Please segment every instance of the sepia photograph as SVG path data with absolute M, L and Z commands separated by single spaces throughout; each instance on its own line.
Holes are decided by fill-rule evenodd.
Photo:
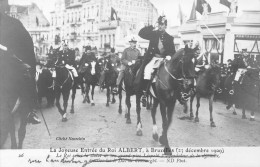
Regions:
M 6 167 L 17 166 L 36 167 L 83 166 L 134 166 L 147 165 L 158 166 L 162 165 L 171 166 L 208 166 L 209 162 L 213 166 L 235 166 L 260 167 L 260 141 L 260 0 L 0 0 L 0 166 Z

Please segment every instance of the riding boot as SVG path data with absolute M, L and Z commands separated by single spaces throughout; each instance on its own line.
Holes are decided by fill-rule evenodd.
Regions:
M 80 78 L 78 77 L 74 77 L 74 80 L 76 89 L 81 89 L 80 84 Z
M 146 107 L 146 103 L 147 103 L 146 99 L 148 95 L 147 93 L 149 90 L 151 84 L 151 80 L 144 80 L 143 83 L 144 83 L 144 87 L 142 99 L 142 106 L 145 107 Z

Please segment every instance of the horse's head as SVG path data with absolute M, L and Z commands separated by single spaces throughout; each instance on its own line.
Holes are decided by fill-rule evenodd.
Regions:
M 205 76 L 206 74 L 205 78 L 209 78 L 211 83 L 212 83 L 212 86 L 216 88 L 213 89 L 217 90 L 218 89 L 220 85 L 221 75 L 221 67 L 219 65 L 215 64 L 211 64 L 209 68 L 206 71 Z
M 173 57 L 171 61 L 172 61 L 172 68 L 176 68 L 172 70 L 175 71 L 175 74 L 177 78 L 189 79 L 193 79 L 195 77 L 194 60 L 195 55 L 196 51 L 196 47 L 195 49 L 191 49 L 186 45 L 187 46 L 183 49 L 178 50 Z

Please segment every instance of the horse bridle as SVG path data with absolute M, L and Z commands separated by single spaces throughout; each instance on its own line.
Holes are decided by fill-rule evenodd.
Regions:
M 183 68 L 184 69 L 183 65 L 184 67 L 183 58 L 181 58 L 178 63 L 178 64 L 181 63 L 182 63 L 182 75 L 184 77 L 178 78 L 177 78 L 172 74 L 170 73 L 166 65 L 166 61 L 164 58 L 164 66 L 166 71 L 173 79 L 178 81 L 182 81 L 186 79 L 186 77 L 183 71 L 184 71 Z
M 55 86 L 57 86 L 61 87 L 59 88 L 62 89 L 64 85 L 68 80 L 70 76 L 70 73 L 68 69 L 67 68 L 68 72 L 68 76 L 67 77 L 61 85 L 59 85 L 58 86 L 57 82 L 55 82 L 57 85 Z M 66 68 L 64 67 L 58 67 L 61 68 Z M 72 84 L 73 86 L 73 83 Z
M 164 66 L 167 73 L 175 80 L 179 81 L 183 81 L 183 83 L 179 83 L 178 81 L 178 84 L 183 85 L 185 84 L 185 81 L 186 83 L 188 79 L 187 78 L 185 74 L 184 73 L 184 68 L 183 57 L 179 60 L 178 64 L 181 63 L 182 63 L 181 70 L 182 68 L 182 76 L 181 78 L 177 78 L 172 74 L 170 73 L 166 65 L 166 61 L 164 58 Z M 187 101 L 191 95 L 192 94 L 190 94 L 180 91 L 181 95 L 181 100 Z M 161 83 L 163 82 L 159 80 Z

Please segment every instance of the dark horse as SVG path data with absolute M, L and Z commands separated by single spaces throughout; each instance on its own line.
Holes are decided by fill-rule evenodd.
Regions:
M 31 97 L 23 98 L 18 98 L 25 95 L 27 95 L 32 85 L 30 81 L 32 77 L 28 71 L 26 71 L 22 64 L 18 60 L 18 59 L 9 55 L 0 55 L 0 113 L 0 148 L 2 148 L 7 138 L 9 133 L 11 137 L 11 149 L 17 149 L 17 145 L 15 131 L 15 127 L 14 112 L 18 111 L 20 122 L 20 126 L 18 132 L 18 137 L 19 141 L 18 144 L 18 148 L 22 148 L 22 145 L 25 137 L 27 121 L 27 117 L 30 111 L 32 111 L 32 107 L 29 101 L 26 101 Z
M 115 95 L 112 91 L 116 86 L 116 82 L 118 74 L 118 68 L 117 70 L 118 64 L 119 63 L 116 59 L 109 56 L 110 57 L 105 58 L 103 66 L 104 78 L 104 86 L 107 90 L 107 101 L 106 106 L 108 107 L 109 105 L 111 92 L 112 94 L 112 99 L 111 104 L 113 104 L 117 101 L 115 99 Z
M 216 126 L 213 120 L 213 102 L 215 93 L 220 91 L 219 85 L 220 87 L 221 70 L 220 66 L 216 64 L 210 64 L 212 65 L 207 65 L 207 68 L 201 71 L 200 70 L 196 79 L 196 87 L 195 85 L 196 92 L 190 99 L 190 119 L 193 119 L 194 115 L 193 114 L 193 108 L 192 106 L 195 95 L 196 95 L 197 100 L 197 104 L 196 106 L 197 108 L 196 113 L 195 122 L 199 122 L 199 118 L 198 115 L 200 104 L 200 100 L 201 96 L 207 96 L 209 99 L 209 105 L 210 119 L 210 123 L 211 127 L 216 127 Z M 187 110 L 186 102 L 184 110 Z
M 51 71 L 48 69 L 43 69 L 40 71 L 36 72 L 36 79 L 37 87 L 38 101 L 41 106 L 42 102 L 42 98 L 45 97 L 46 97 L 47 101 L 47 107 L 53 107 L 54 105 L 55 98 L 54 83 L 54 79 L 53 79 Z
M 226 108 L 230 108 L 232 106 L 233 110 L 233 114 L 236 115 L 237 114 L 235 109 L 234 104 L 239 104 L 239 105 L 242 109 L 242 119 L 246 119 L 246 117 L 245 112 L 246 108 L 251 107 L 252 109 L 251 113 L 250 120 L 253 121 L 255 120 L 254 111 L 258 109 L 259 109 L 260 105 L 259 101 L 260 95 L 260 86 L 259 69 L 238 69 L 238 71 L 227 78 L 225 82 L 225 88 L 228 90 L 229 94 L 229 107 Z
M 90 86 L 92 86 L 91 95 L 91 105 L 93 106 L 95 105 L 94 100 L 94 91 L 95 87 L 97 84 L 99 80 L 100 74 L 100 67 L 97 60 L 94 61 L 94 60 L 88 63 L 83 63 L 80 68 L 81 73 L 85 74 L 84 75 L 83 79 L 84 85 L 84 89 L 86 90 L 82 91 L 85 93 L 85 97 L 84 98 L 83 103 L 87 103 L 86 102 L 90 103 L 89 94 Z
M 170 125 L 172 121 L 172 116 L 176 101 L 178 98 L 180 102 L 187 98 L 187 97 L 184 98 L 184 92 L 188 92 L 194 79 L 195 74 L 193 60 L 195 53 L 196 49 L 191 49 L 186 46 L 184 49 L 180 49 L 173 55 L 170 61 L 166 61 L 159 67 L 157 75 L 157 79 L 155 85 L 157 98 L 155 98 L 151 114 L 152 114 L 153 124 L 153 136 L 154 140 L 158 140 L 158 135 L 156 121 L 155 117 L 158 104 L 160 104 L 160 108 L 163 122 L 162 126 L 163 130 L 162 134 L 159 139 L 159 141 L 165 148 L 164 150 L 165 154 L 171 154 L 171 150 L 168 141 L 167 132 Z M 185 95 L 186 97 L 190 95 Z
M 55 84 L 54 91 L 55 89 L 55 95 L 56 105 L 59 111 L 62 116 L 62 121 L 65 122 L 67 121 L 67 109 L 70 92 L 72 89 L 72 98 L 71 113 L 74 113 L 74 103 L 76 91 L 76 86 L 74 83 L 73 77 L 69 70 L 63 65 L 57 65 L 55 68 L 56 73 Z M 60 97 L 62 93 L 63 99 L 63 106 L 64 108 L 63 111 L 60 105 Z
M 140 136 L 142 135 L 142 127 L 140 113 L 141 109 L 140 104 L 140 100 L 142 95 L 142 91 L 136 91 L 134 87 L 134 81 L 136 77 L 136 74 L 141 65 L 141 60 L 139 59 L 131 66 L 126 68 L 124 72 L 124 84 L 126 95 L 125 104 L 126 102 L 127 109 L 125 117 L 127 118 L 126 123 L 129 124 L 131 123 L 130 112 L 131 105 L 130 98 L 132 95 L 136 95 L 136 103 L 137 121 L 137 135 Z M 121 104 L 121 99 L 120 101 L 119 112 L 120 114 Z M 119 93 L 121 93 L 121 91 L 123 90 L 119 89 Z M 119 99 L 123 98 L 119 96 Z

